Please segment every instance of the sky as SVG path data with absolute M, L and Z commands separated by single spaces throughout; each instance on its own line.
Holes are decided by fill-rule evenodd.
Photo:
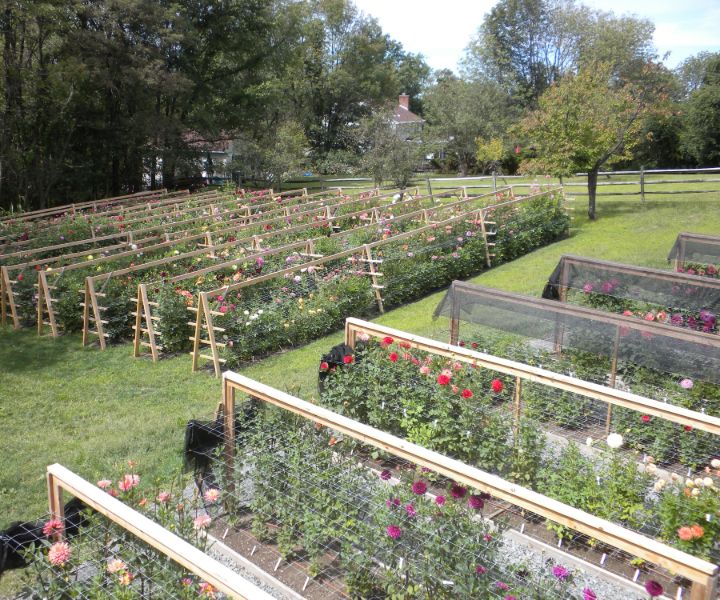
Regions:
M 457 64 L 471 38 L 476 32 L 486 14 L 497 1 L 494 0 L 355 0 L 358 9 L 377 18 L 383 30 L 403 45 L 406 51 L 423 54 L 428 64 L 434 69 L 448 68 L 457 71 Z M 720 51 L 720 0 L 578 0 L 582 4 L 618 15 L 633 15 L 648 19 L 655 24 L 654 41 L 660 57 L 670 52 L 665 64 L 672 69 L 686 58 L 703 50 Z

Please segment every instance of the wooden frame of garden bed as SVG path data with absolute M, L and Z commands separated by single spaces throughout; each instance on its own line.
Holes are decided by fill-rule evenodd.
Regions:
M 224 451 L 223 458 L 228 474 L 233 473 L 235 453 L 235 419 L 236 397 L 238 393 L 281 408 L 361 442 L 449 478 L 461 484 L 489 493 L 494 497 L 560 524 L 610 546 L 620 549 L 646 561 L 660 566 L 691 581 L 690 600 L 714 600 L 720 567 L 613 523 L 577 509 L 461 462 L 402 439 L 233 372 L 225 372 L 223 378 Z M 526 369 L 541 370 L 504 360 L 503 370 L 528 379 L 552 375 L 547 372 L 530 375 Z M 438 343 L 383 327 L 383 332 L 377 335 L 392 335 L 417 347 Z M 374 335 L 373 324 L 349 318 L 346 329 L 347 341 L 354 341 L 354 334 L 361 330 Z M 568 378 L 564 385 L 582 387 L 592 384 Z M 487 359 L 501 360 L 478 354 L 474 362 Z M 454 355 L 454 349 L 446 344 L 440 344 Z
M 516 389 L 521 391 L 513 398 L 515 427 L 517 427 L 522 407 L 522 381 L 526 380 L 574 393 L 615 406 L 619 406 L 685 426 L 687 425 L 720 437 L 720 418 L 620 390 L 506 359 L 451 344 L 445 343 L 355 318 L 348 318 L 346 322 L 345 335 L 345 343 L 354 349 L 356 334 L 362 331 L 374 337 L 390 336 L 397 340 L 409 343 L 411 347 L 460 362 L 475 365 L 515 377 Z
M 200 292 L 198 302 L 192 353 L 192 370 L 197 372 L 200 359 L 212 361 L 216 378 L 221 375 L 221 365 L 226 361 L 219 356 L 218 346 L 213 333 L 219 329 L 213 324 L 213 317 L 222 314 L 210 309 L 210 297 L 219 294 L 223 294 L 290 274 L 309 267 L 321 266 L 325 263 L 361 254 L 365 257 L 361 260 L 369 266 L 367 274 L 371 279 L 379 311 L 384 313 L 384 306 L 381 291 L 385 286 L 380 284 L 378 277 L 382 276 L 375 268 L 384 261 L 373 256 L 373 249 L 430 231 L 441 225 L 446 225 L 470 219 L 475 223 L 479 223 L 484 242 L 487 267 L 491 266 L 491 255 L 489 248 L 495 244 L 488 242 L 488 237 L 497 233 L 487 231 L 486 224 L 496 225 L 495 221 L 487 221 L 484 215 L 499 208 L 532 200 L 554 191 L 562 191 L 562 187 L 558 186 L 533 195 L 517 198 L 498 204 L 469 210 L 457 216 L 438 222 L 431 221 L 430 215 L 436 211 L 459 206 L 491 196 L 495 196 L 498 192 L 492 192 L 475 197 L 471 197 L 455 202 L 419 211 L 427 225 L 387 238 L 310 261 L 279 271 L 213 290 Z M 210 347 L 210 355 L 202 354 L 202 344 Z M 397 218 L 406 218 L 418 213 L 410 213 Z M 207 339 L 202 339 L 203 329 L 207 334 Z
M 693 233 L 683 232 L 678 234 L 675 244 L 668 257 L 668 261 L 673 261 L 672 254 L 677 246 L 674 259 L 674 267 L 676 270 L 684 266 L 686 261 L 686 249 L 688 242 L 696 241 L 713 247 L 717 249 L 716 254 L 718 258 L 716 262 L 720 263 L 720 236 L 715 236 Z
M 711 278 L 664 270 L 607 261 L 573 255 L 562 255 L 560 261 L 560 279 L 558 285 L 559 296 L 562 303 L 567 301 L 569 269 L 570 265 L 585 265 L 591 267 L 597 267 L 605 271 L 613 271 L 618 274 L 672 282 L 678 285 L 687 285 L 706 289 L 720 295 L 720 279 Z M 653 302 L 645 299 L 640 301 Z
M 615 343 L 611 357 L 611 369 L 609 375 L 610 387 L 615 388 L 617 373 L 620 333 L 623 328 L 653 335 L 661 335 L 677 340 L 689 342 L 716 349 L 720 357 L 720 336 L 673 326 L 655 321 L 649 321 L 590 308 L 507 292 L 460 281 L 454 281 L 451 287 L 465 295 L 498 299 L 517 304 L 540 308 L 549 315 L 555 315 L 581 318 L 616 326 Z M 459 316 L 460 308 L 455 301 L 451 310 L 450 345 L 457 346 L 459 339 L 459 328 L 461 320 Z M 562 350 L 565 327 L 556 323 L 555 344 L 557 352 Z M 608 402 L 605 434 L 610 433 L 613 404 Z M 453 296 L 456 300 L 459 296 Z
M 273 600 L 272 596 L 228 567 L 150 519 L 61 465 L 57 463 L 47 466 L 48 497 L 51 519 L 64 520 L 63 492 L 67 492 L 122 528 L 191 572 L 220 591 L 239 600 Z
M 125 275 L 131 273 L 201 255 L 209 251 L 212 255 L 216 251 L 238 245 L 243 240 L 237 240 L 220 244 L 212 244 L 211 232 L 207 232 L 202 236 L 207 236 L 207 244 L 204 248 L 175 256 L 148 262 L 116 271 L 86 278 L 84 289 L 80 292 L 84 294 L 83 310 L 83 345 L 88 345 L 91 334 L 98 337 L 101 349 L 106 349 L 105 339 L 107 335 L 103 330 L 102 307 L 97 299 L 103 295 L 96 292 L 95 283 L 107 282 L 111 277 Z M 332 216 L 332 205 L 302 213 L 296 213 L 295 216 L 317 213 L 323 216 L 323 221 L 330 222 L 334 219 L 340 219 L 364 212 L 348 213 L 336 216 Z M 247 226 L 255 226 L 284 220 L 286 217 L 282 216 L 265 221 L 259 221 L 246 224 L 231 230 L 237 231 Z M 302 229 L 315 225 L 315 223 L 305 223 L 297 226 L 275 230 L 279 233 L 286 233 L 291 230 Z M 43 302 L 42 308 L 38 304 L 38 316 L 42 316 L 44 311 L 52 312 L 52 302 Z M 255 235 L 242 239 L 252 240 L 255 249 L 259 249 L 259 244 L 264 236 Z M 134 312 L 142 312 L 149 316 L 150 306 L 143 301 L 141 309 Z M 366 199 L 368 202 L 384 198 L 384 196 L 371 196 Z M 90 262 L 78 263 L 75 268 L 87 267 Z M 415 202 L 425 197 L 410 198 L 405 203 Z M 229 260 L 221 265 L 215 266 L 213 270 L 226 267 Z M 435 210 L 449 206 L 453 206 L 458 203 L 453 203 L 445 206 L 440 206 L 428 210 Z M 38 294 L 39 300 L 45 297 L 45 289 Z M 247 257 L 237 258 L 237 262 L 243 262 Z M 142 300 L 141 292 L 138 290 L 138 302 Z M 90 326 L 91 321 L 96 324 L 94 331 Z M 196 238 L 196 235 L 191 238 L 182 238 L 183 240 Z M 346 202 L 334 206 L 343 206 Z M 466 199 L 458 202 L 465 202 L 470 199 Z M 54 321 L 49 319 L 49 325 Z M 391 206 L 399 206 L 400 203 Z

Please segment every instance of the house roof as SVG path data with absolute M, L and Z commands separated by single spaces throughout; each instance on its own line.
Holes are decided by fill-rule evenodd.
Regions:
M 412 112 L 407 108 L 399 104 L 394 109 L 394 117 L 395 122 L 399 124 L 406 123 L 421 123 L 425 120 Z

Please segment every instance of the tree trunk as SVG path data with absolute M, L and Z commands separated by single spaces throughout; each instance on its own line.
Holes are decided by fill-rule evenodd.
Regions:
M 598 169 L 588 171 L 588 216 L 590 220 L 595 220 L 596 216 L 596 191 L 597 185 Z

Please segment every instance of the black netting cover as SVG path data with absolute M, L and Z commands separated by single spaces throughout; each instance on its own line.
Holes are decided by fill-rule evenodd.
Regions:
M 559 300 L 562 288 L 585 294 L 646 303 L 673 312 L 694 312 L 709 311 L 714 318 L 720 311 L 720 279 L 677 273 L 665 270 L 648 268 L 568 255 L 563 255 L 549 279 L 541 297 L 546 299 Z
M 453 318 L 534 340 L 544 341 L 548 349 L 576 349 L 611 358 L 617 353 L 617 361 L 633 364 L 714 383 L 720 383 L 720 336 L 587 308 L 514 294 L 455 280 L 433 315 Z
M 687 262 L 718 266 L 720 263 L 720 236 L 714 236 L 690 233 L 680 233 L 677 238 L 668 256 L 668 261 L 672 261 L 677 259 L 679 264 L 681 265 Z

